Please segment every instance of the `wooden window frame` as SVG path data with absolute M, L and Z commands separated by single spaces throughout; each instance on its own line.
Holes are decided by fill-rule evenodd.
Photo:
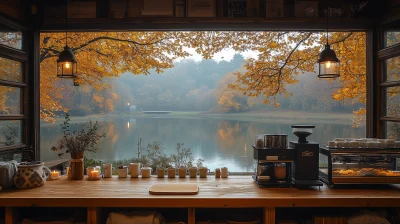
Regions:
M 393 122 L 400 123 L 400 117 L 387 116 L 385 115 L 386 105 L 386 99 L 385 90 L 389 87 L 400 87 L 400 81 L 385 81 L 386 69 L 384 63 L 387 59 L 395 58 L 396 57 L 400 57 L 400 43 L 395 44 L 385 48 L 384 40 L 385 42 L 386 30 L 388 28 L 393 28 L 395 23 L 399 21 L 399 19 L 381 25 L 379 29 L 379 37 L 378 42 L 379 50 L 377 53 L 377 82 L 375 86 L 377 90 L 376 95 L 376 100 L 378 108 L 377 113 L 376 128 L 377 126 L 377 138 L 386 138 L 387 133 L 385 122 Z
M 5 45 L 0 44 L 0 57 L 8 59 L 14 61 L 20 62 L 22 66 L 22 77 L 21 81 L 16 81 L 4 80 L 0 79 L 0 86 L 16 87 L 20 89 L 21 92 L 20 109 L 21 107 L 20 114 L 0 115 L 0 121 L 10 120 L 15 121 L 21 121 L 21 143 L 19 144 L 7 146 L 0 146 L 0 153 L 11 152 L 22 152 L 22 150 L 28 147 L 30 135 L 28 129 L 28 123 L 30 122 L 29 111 L 29 104 L 28 100 L 30 85 L 29 87 L 28 78 L 29 68 L 28 66 L 29 58 L 27 50 L 27 33 L 25 28 L 21 25 L 7 18 L 0 16 L 0 24 L 4 25 L 22 32 L 22 48 L 20 49 L 13 48 Z

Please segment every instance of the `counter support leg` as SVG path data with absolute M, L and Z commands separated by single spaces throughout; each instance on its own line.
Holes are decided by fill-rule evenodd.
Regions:
M 5 210 L 5 224 L 13 224 L 17 223 L 17 215 L 15 210 L 11 207 L 6 207 Z
M 273 207 L 268 207 L 264 208 L 264 224 L 275 224 L 275 208 Z
M 196 220 L 195 222 L 195 208 L 188 208 L 188 224 L 195 224 Z
M 89 207 L 87 210 L 87 224 L 96 224 L 100 222 L 98 219 L 98 215 L 97 208 L 93 207 Z

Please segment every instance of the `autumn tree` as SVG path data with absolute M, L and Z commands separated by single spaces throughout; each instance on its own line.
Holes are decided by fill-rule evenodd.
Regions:
M 108 110 L 112 110 L 115 97 L 109 97 L 103 93 L 106 90 L 110 90 L 110 86 L 104 79 L 110 77 L 116 77 L 125 72 L 130 72 L 136 75 L 142 74 L 147 75 L 152 68 L 157 72 L 161 73 L 164 69 L 172 67 L 175 59 L 181 57 L 185 57 L 190 55 L 182 49 L 186 44 L 180 38 L 181 34 L 172 32 L 93 32 L 89 33 L 68 33 L 68 42 L 78 61 L 78 70 L 79 76 L 78 81 L 81 85 L 86 84 L 90 85 L 93 89 L 93 99 L 99 106 Z M 63 49 L 65 42 L 65 33 L 46 33 L 41 35 L 41 50 L 40 54 L 41 68 L 41 80 L 40 84 L 41 92 L 41 118 L 47 121 L 54 121 L 55 112 L 69 109 L 62 106 L 61 100 L 73 91 L 72 84 L 65 84 L 63 80 L 59 80 L 55 78 L 56 65 L 57 56 Z
M 291 93 L 287 87 L 298 82 L 298 77 L 305 72 L 313 72 L 318 56 L 326 41 L 326 35 L 316 32 L 244 32 L 91 32 L 69 33 L 68 42 L 78 59 L 79 83 L 89 85 L 94 89 L 93 96 L 102 107 L 111 106 L 107 110 L 113 110 L 112 99 L 103 91 L 110 91 L 110 85 L 103 80 L 110 77 L 116 77 L 125 72 L 130 72 L 135 75 L 148 74 L 152 70 L 161 73 L 166 69 L 173 67 L 175 59 L 189 56 L 184 47 L 193 48 L 206 59 L 212 58 L 215 54 L 224 49 L 233 49 L 238 52 L 252 51 L 259 52 L 257 59 L 247 59 L 244 65 L 244 70 L 236 73 L 237 82 L 229 85 L 231 90 L 240 92 L 247 97 L 262 97 L 264 103 L 280 106 L 276 96 L 290 97 Z M 329 34 L 330 45 L 336 52 L 341 62 L 341 75 L 338 79 L 339 87 L 333 91 L 332 99 L 350 104 L 358 103 L 365 104 L 366 97 L 366 36 L 364 32 L 334 32 Z M 40 54 L 41 68 L 41 118 L 47 121 L 53 121 L 55 111 L 61 111 L 69 109 L 62 105 L 62 99 L 72 92 L 72 85 L 55 78 L 56 64 L 57 55 L 62 51 L 65 43 L 65 33 L 42 33 L 41 38 L 41 50 Z M 361 116 L 365 115 L 365 108 L 355 109 L 355 114 Z M 321 83 L 330 81 L 321 80 Z

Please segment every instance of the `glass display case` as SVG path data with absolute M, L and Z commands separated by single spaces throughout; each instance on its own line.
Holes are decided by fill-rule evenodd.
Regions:
M 400 149 L 396 149 L 352 148 L 320 148 L 319 163 L 319 174 L 321 180 L 330 186 L 337 184 L 396 184 L 400 183 Z

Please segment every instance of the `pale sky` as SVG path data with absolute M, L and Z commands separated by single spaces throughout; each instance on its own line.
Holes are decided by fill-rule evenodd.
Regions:
M 223 60 L 228 61 L 230 61 L 237 52 L 235 50 L 231 49 L 224 49 L 224 50 L 214 55 L 213 60 L 219 62 Z M 193 48 L 187 48 L 183 49 L 187 52 L 189 52 L 192 56 L 185 58 L 188 59 L 189 59 L 193 60 L 197 62 L 201 61 L 203 59 L 201 55 L 197 54 Z M 250 58 L 257 58 L 258 52 L 254 51 L 245 51 L 247 52 L 242 52 L 240 53 L 245 59 Z M 176 60 L 179 61 L 183 59 L 181 59 Z

